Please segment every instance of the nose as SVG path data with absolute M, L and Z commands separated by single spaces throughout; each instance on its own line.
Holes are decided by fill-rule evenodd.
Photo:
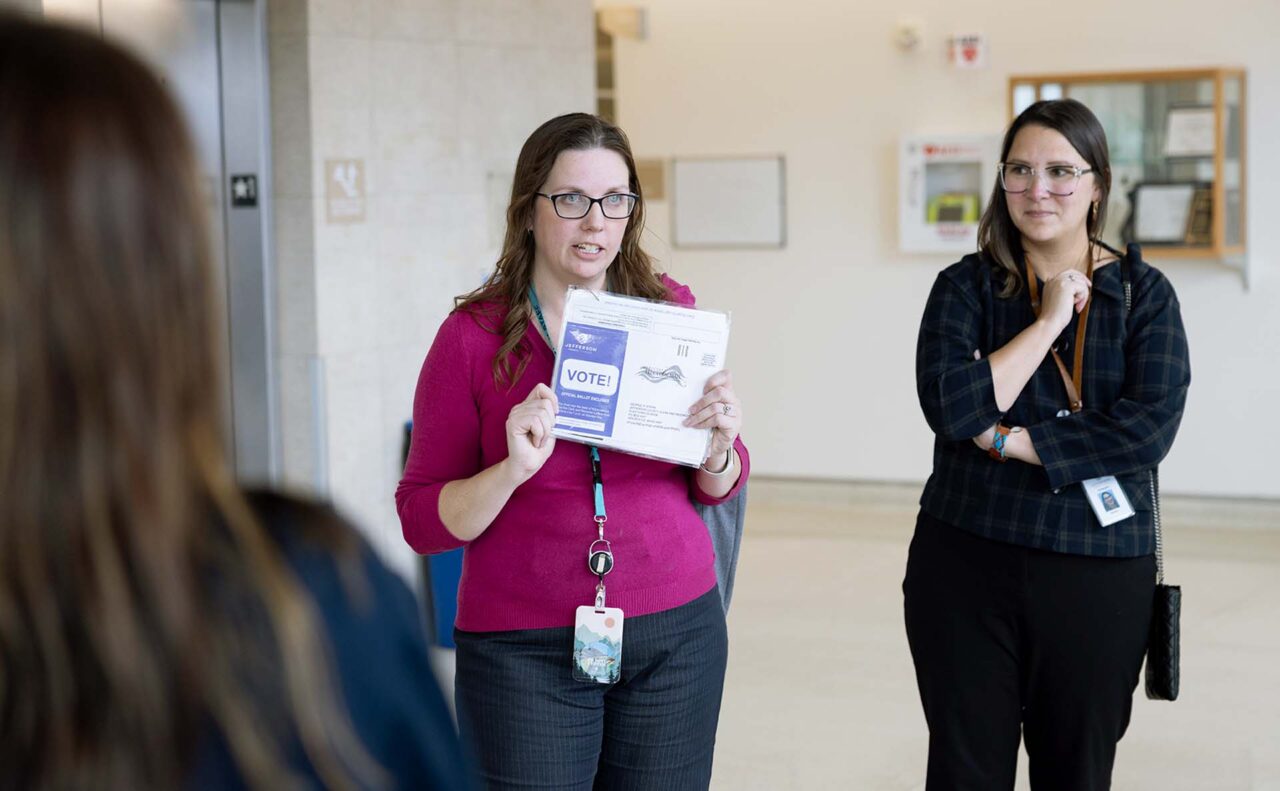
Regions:
M 605 219 L 601 202 L 597 201 L 591 204 L 586 215 L 581 220 L 583 227 L 587 229 L 603 229 Z
M 1032 177 L 1031 183 L 1027 190 L 1029 197 L 1036 199 L 1044 198 L 1050 196 L 1051 194 L 1048 188 L 1048 177 L 1042 172 L 1036 171 Z

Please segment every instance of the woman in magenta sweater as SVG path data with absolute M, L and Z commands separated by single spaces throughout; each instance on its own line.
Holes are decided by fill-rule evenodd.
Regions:
M 434 553 L 465 546 L 455 638 L 458 647 L 456 693 L 461 731 L 475 747 L 489 788 L 618 788 L 705 789 L 709 784 L 728 643 L 710 538 L 690 499 L 713 505 L 735 495 L 748 476 L 749 458 L 739 439 L 743 412 L 727 370 L 712 376 L 685 424 L 713 430 L 709 457 L 699 470 L 602 449 L 595 465 L 589 447 L 551 436 L 557 406 L 550 382 L 566 292 L 570 285 L 693 306 L 690 289 L 654 272 L 652 259 L 639 248 L 645 209 L 629 143 L 620 129 L 590 114 L 570 114 L 547 121 L 527 139 L 517 162 L 502 254 L 487 285 L 464 297 L 440 329 L 422 368 L 414 403 L 414 435 L 396 501 L 406 541 L 419 553 Z M 626 622 L 620 676 L 612 683 L 577 680 L 573 671 L 575 611 L 595 601 L 598 579 L 586 563 L 588 547 L 597 535 L 595 491 L 598 479 L 608 508 L 607 534 L 616 563 L 607 577 L 607 605 L 621 610 Z

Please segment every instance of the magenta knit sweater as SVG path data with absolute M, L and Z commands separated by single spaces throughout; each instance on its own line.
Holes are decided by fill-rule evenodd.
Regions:
M 596 537 L 588 446 L 561 439 L 541 470 L 518 488 L 487 530 L 465 547 L 456 625 L 467 632 L 572 626 L 576 607 L 593 602 L 596 579 L 587 568 L 587 548 Z M 444 484 L 474 475 L 506 458 L 505 422 L 509 412 L 538 382 L 550 383 L 555 357 L 530 322 L 523 341 L 533 354 L 522 376 L 509 392 L 495 387 L 491 364 L 503 339 L 483 327 L 472 314 L 455 311 L 444 321 L 424 362 L 415 394 L 411 449 L 395 498 L 405 539 L 418 553 L 436 553 L 465 545 L 447 531 L 439 517 L 438 500 Z M 690 468 L 601 449 L 601 463 L 608 520 L 605 537 L 612 542 L 616 565 L 606 579 L 608 605 L 620 607 L 628 618 L 668 610 L 701 596 L 716 585 L 713 551 L 706 527 L 690 503 L 690 496 L 710 505 L 734 495 L 749 475 L 749 457 L 740 439 L 736 446 L 743 462 L 739 482 L 726 498 L 709 498 L 695 486 Z M 663 276 L 672 301 L 693 306 L 693 294 L 685 287 Z M 488 326 L 501 326 L 501 315 L 480 319 Z M 701 393 L 690 393 L 690 406 Z

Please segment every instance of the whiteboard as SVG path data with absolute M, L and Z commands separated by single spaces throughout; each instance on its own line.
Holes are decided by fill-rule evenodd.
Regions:
M 677 247 L 726 248 L 743 247 L 782 248 L 785 242 L 785 166 L 781 155 L 734 158 L 674 159 L 673 164 L 673 187 L 671 191 L 673 244 Z

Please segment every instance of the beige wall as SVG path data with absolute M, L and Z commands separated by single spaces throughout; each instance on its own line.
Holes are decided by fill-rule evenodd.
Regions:
M 1280 124 L 1279 4 L 1239 0 L 1118 3 L 1084 0 L 1069 7 L 1038 0 L 1015 7 L 974 0 L 922 0 L 908 7 L 828 0 L 716 3 L 650 0 L 647 41 L 620 40 L 616 48 L 619 116 L 640 155 L 653 157 L 777 153 L 787 156 L 788 245 L 785 250 L 745 252 L 669 250 L 667 206 L 652 207 L 648 244 L 677 279 L 689 282 L 705 304 L 734 311 L 730 363 L 749 412 L 746 432 L 757 473 L 782 476 L 919 481 L 929 472 L 931 437 L 917 407 L 913 375 L 914 343 L 921 311 L 936 272 L 957 256 L 901 254 L 897 248 L 897 143 L 902 134 L 999 132 L 1006 123 L 1006 79 L 1012 73 L 1237 65 L 1249 68 L 1249 239 L 1255 285 L 1247 294 L 1237 273 L 1210 263 L 1164 264 L 1179 293 L 1192 349 L 1194 382 L 1180 437 L 1162 472 L 1168 491 L 1280 498 L 1280 474 L 1271 449 L 1280 445 L 1275 408 L 1280 399 L 1280 239 L 1280 199 L 1267 177 L 1280 172 L 1280 152 L 1269 144 Z M 944 61 L 946 36 L 977 31 L 988 35 L 991 67 L 983 71 L 953 72 Z M 901 18 L 920 20 L 925 40 L 917 52 L 904 55 L 892 41 Z
M 454 296 L 475 286 L 492 267 L 498 243 L 494 209 L 505 197 L 520 144 L 538 124 L 556 114 L 594 107 L 594 21 L 589 0 L 270 0 L 269 13 L 282 419 L 286 483 L 301 489 L 327 489 L 340 507 L 362 525 L 390 563 L 409 574 L 415 559 L 402 541 L 392 495 L 400 472 L 402 425 L 411 415 L 414 386 L 423 357 Z M 365 222 L 343 225 L 326 222 L 323 163 L 334 158 L 363 161 L 368 195 Z

